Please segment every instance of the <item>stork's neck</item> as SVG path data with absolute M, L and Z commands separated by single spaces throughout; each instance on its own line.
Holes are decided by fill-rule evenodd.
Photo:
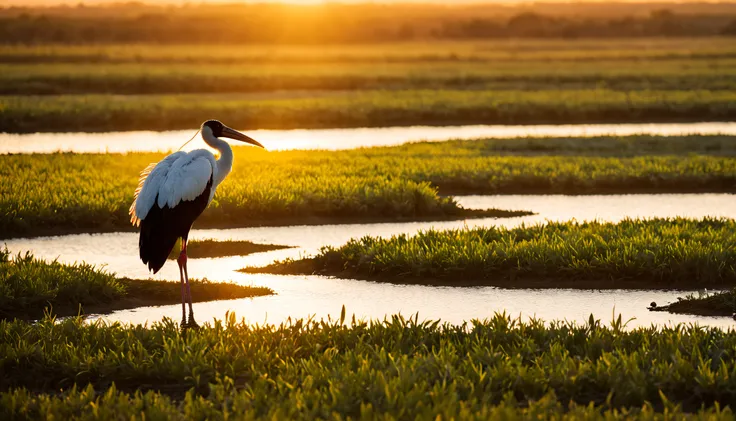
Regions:
M 214 176 L 213 187 L 215 187 L 220 184 L 231 171 L 233 162 L 233 153 L 229 143 L 214 136 L 208 128 L 202 131 L 202 137 L 209 146 L 219 151 L 220 157 L 216 162 L 217 166 Z

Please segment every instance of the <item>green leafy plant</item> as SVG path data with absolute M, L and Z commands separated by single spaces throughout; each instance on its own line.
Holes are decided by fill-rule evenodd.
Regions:
M 365 237 L 352 240 L 339 248 L 325 247 L 317 257 L 276 263 L 264 268 L 246 268 L 250 272 L 299 273 L 321 273 L 399 282 L 459 285 L 475 284 L 513 287 L 646 288 L 661 288 L 731 286 L 736 279 L 736 240 L 734 219 L 658 219 L 647 220 L 627 219 L 617 223 L 585 222 L 548 223 L 515 228 L 491 227 L 443 231 L 427 230 L 414 236 L 400 235 L 389 238 Z

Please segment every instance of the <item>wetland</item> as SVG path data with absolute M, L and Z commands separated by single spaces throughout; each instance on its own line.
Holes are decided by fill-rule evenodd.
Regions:
M 130 4 L 46 9 L 0 8 L 0 111 L 0 266 L 0 418 L 209 419 L 241 418 L 592 419 L 733 418 L 736 331 L 734 325 L 736 183 L 735 56 L 728 5 L 669 5 L 646 16 L 581 19 L 530 14 L 491 18 L 483 8 L 428 8 L 422 26 L 401 25 L 404 13 L 384 14 L 393 6 L 329 5 L 300 10 L 308 23 L 333 15 L 353 42 L 334 43 L 339 34 L 310 31 L 303 43 L 193 42 L 199 31 L 171 31 L 184 21 L 187 29 L 236 16 L 239 7 L 291 20 L 296 34 L 301 19 L 265 5 L 208 6 L 205 15 L 191 19 L 200 6 L 166 8 Z M 262 142 L 269 151 L 235 148 L 235 167 L 191 232 L 189 270 L 199 329 L 181 329 L 179 269 L 173 260 L 152 276 L 138 258 L 138 237 L 127 216 L 140 171 L 183 145 L 207 118 L 217 118 Z M 543 38 L 496 39 L 486 33 L 461 40 L 474 27 L 531 35 L 550 30 Z M 624 31 L 630 38 L 559 39 L 561 28 L 581 34 Z M 355 8 L 376 25 L 357 25 L 344 12 Z M 716 15 L 679 13 L 689 7 L 722 10 Z M 265 20 L 260 32 L 265 39 L 277 35 Z M 78 42 L 100 27 L 94 43 Z M 223 34 L 226 24 L 200 35 Z M 682 36 L 669 38 L 665 28 L 676 28 Z M 463 16 L 489 25 L 464 25 Z M 204 146 L 198 137 L 185 150 Z M 353 31 L 368 26 L 372 35 Z

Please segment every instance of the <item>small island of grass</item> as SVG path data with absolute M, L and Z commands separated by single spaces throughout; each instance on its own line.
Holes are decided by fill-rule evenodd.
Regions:
M 0 250 L 0 319 L 29 319 L 41 317 L 45 311 L 57 316 L 67 316 L 80 314 L 105 313 L 115 310 L 154 305 L 176 304 L 181 302 L 180 282 L 172 282 L 120 278 L 85 263 L 65 264 L 55 261 L 49 262 L 36 258 L 29 253 L 17 255 L 12 259 L 9 250 Z M 193 300 L 199 302 L 253 297 L 274 294 L 270 288 L 243 286 L 232 283 L 217 283 L 204 280 L 190 280 Z
M 625 220 L 618 223 L 578 222 L 552 223 L 510 229 L 497 227 L 439 231 L 429 230 L 414 236 L 399 235 L 388 239 L 372 237 L 355 238 L 339 248 L 325 247 L 317 257 L 279 262 L 262 268 L 246 267 L 243 272 L 286 274 L 317 274 L 400 283 L 461 286 L 480 285 L 513 288 L 557 288 L 634 289 L 713 288 L 732 286 L 736 280 L 736 272 L 732 265 L 723 263 L 736 261 L 736 221 L 728 219 L 711 219 L 695 220 L 677 219 Z
M 651 311 L 665 311 L 678 314 L 686 314 L 704 316 L 726 316 L 730 317 L 736 315 L 736 289 L 731 289 L 712 293 L 702 293 L 698 295 L 690 294 L 684 297 L 678 297 L 678 301 L 662 306 L 652 306 Z
M 187 246 L 187 253 L 189 258 L 211 258 L 235 256 L 243 256 L 256 253 L 278 250 L 282 249 L 291 248 L 291 246 L 253 243 L 249 241 L 240 241 L 232 240 L 220 241 L 213 239 L 204 239 L 202 240 L 189 240 Z M 172 260 L 176 259 L 179 253 L 180 246 L 178 243 L 172 250 L 168 258 Z

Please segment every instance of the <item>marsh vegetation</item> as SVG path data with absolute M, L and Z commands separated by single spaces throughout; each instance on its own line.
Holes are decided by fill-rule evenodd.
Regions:
M 206 118 L 219 118 L 236 129 L 374 127 L 422 125 L 732 121 L 736 108 L 736 7 L 728 4 L 539 4 L 518 6 L 340 5 L 319 6 L 219 5 L 168 7 L 124 3 L 101 7 L 0 8 L 0 133 L 193 129 Z M 197 330 L 180 331 L 178 322 L 150 320 L 143 326 L 54 318 L 144 306 L 180 303 L 180 283 L 124 278 L 89 264 L 49 261 L 0 250 L 0 419 L 75 418 L 242 419 L 440 419 L 669 419 L 673 418 L 734 419 L 729 403 L 736 402 L 736 331 L 683 325 L 631 329 L 620 316 L 606 326 L 592 316 L 586 323 L 512 319 L 504 314 L 454 325 L 387 314 L 383 321 L 349 320 L 344 308 L 339 320 L 291 320 L 280 325 L 238 322 L 232 313 Z M 270 152 L 236 147 L 236 166 L 194 228 L 223 228 L 326 223 L 438 220 L 529 215 L 528 209 L 464 209 L 449 194 L 736 193 L 736 140 L 730 136 L 675 136 L 457 140 L 355 150 Z M 314 273 L 389 282 L 454 286 L 491 285 L 513 288 L 728 288 L 736 283 L 736 222 L 732 219 L 655 219 L 616 222 L 556 222 L 512 228 L 489 227 L 424 231 L 416 235 L 362 236 L 310 258 L 280 262 L 246 271 L 297 274 Z M 0 238 L 131 230 L 128 212 L 140 170 L 164 157 L 159 153 L 95 154 L 0 155 Z M 194 280 L 191 291 L 195 302 L 273 295 L 270 288 Z M 660 309 L 706 315 L 730 315 L 736 302 L 733 291 L 689 297 Z M 207 240 L 190 242 L 191 257 L 238 256 L 285 246 Z M 386 284 L 355 282 L 376 287 L 385 298 Z
M 668 304 L 654 308 L 655 311 L 667 311 L 672 313 L 685 314 L 692 314 L 706 316 L 732 316 L 736 315 L 736 289 L 709 292 L 705 289 L 697 294 L 689 294 L 683 297 L 677 297 L 677 300 Z
M 30 253 L 11 255 L 8 249 L 0 250 L 0 319 L 25 318 L 40 318 L 45 312 L 57 316 L 65 316 L 104 312 L 120 309 L 151 305 L 180 304 L 180 283 L 162 281 L 119 278 L 112 273 L 85 263 L 66 264 L 56 261 L 51 262 L 36 258 Z M 230 283 L 213 283 L 206 281 L 190 280 L 193 299 L 197 302 L 252 297 L 273 294 L 269 288 L 243 286 Z
M 307 128 L 426 125 L 713 121 L 728 120 L 733 113 L 736 51 L 730 38 L 688 39 L 631 39 L 623 40 L 549 40 L 413 42 L 319 46 L 199 45 L 11 45 L 0 46 L 0 128 L 5 132 L 145 130 L 193 129 L 193 122 L 214 115 L 240 129 L 277 128 Z
M 0 96 L 0 126 L 6 132 L 14 133 L 76 131 L 98 132 L 116 130 L 165 130 L 193 128 L 192 121 L 199 121 L 205 116 L 217 115 L 222 120 L 252 129 L 274 129 L 483 124 L 536 124 L 725 121 L 732 115 L 736 95 L 731 91 L 649 91 L 621 92 L 603 88 L 592 90 L 547 91 L 436 90 L 375 90 L 333 94 L 317 93 L 298 94 L 294 97 L 254 98 L 248 94 L 196 95 L 127 95 L 123 96 L 91 94 L 47 96 Z
M 524 288 L 624 288 L 657 289 L 720 287 L 732 285 L 736 280 L 736 238 L 733 234 L 736 224 L 732 219 L 705 219 L 699 220 L 678 219 L 627 220 L 617 223 L 585 222 L 549 223 L 510 229 L 494 227 L 442 231 L 428 230 L 413 236 L 400 235 L 389 238 L 364 237 L 352 240 L 339 248 L 325 247 L 316 257 L 278 262 L 264 268 L 245 268 L 247 272 L 323 274 L 402 283 L 453 285 L 485 285 Z
M 469 419 L 486 419 L 498 416 L 526 418 L 552 414 L 574 417 L 650 418 L 666 410 L 671 417 L 688 411 L 718 418 L 733 416 L 729 409 L 716 404 L 734 401 L 734 358 L 730 351 L 736 346 L 735 331 L 688 326 L 626 330 L 620 317 L 607 325 L 592 318 L 585 324 L 514 320 L 505 315 L 454 325 L 393 316 L 381 322 L 298 320 L 278 326 L 255 326 L 230 318 L 182 335 L 174 321 L 157 322 L 148 327 L 92 324 L 73 319 L 62 322 L 45 319 L 35 324 L 16 321 L 0 321 L 0 366 L 4 374 L 0 380 L 2 414 L 9 419 L 33 419 L 41 415 L 94 414 L 114 414 L 121 417 L 144 414 L 149 418 L 186 419 L 196 418 L 221 419 L 228 412 L 247 418 L 372 418 L 378 414 L 411 418 L 453 417 L 460 414 Z
M 195 225 L 200 228 L 339 222 L 448 219 L 478 216 L 497 217 L 527 215 L 523 210 L 469 210 L 458 206 L 452 198 L 440 194 L 556 193 L 569 194 L 660 192 L 733 192 L 736 185 L 736 159 L 731 156 L 735 143 L 729 136 L 693 136 L 677 137 L 634 136 L 587 139 L 500 139 L 407 144 L 402 146 L 338 151 L 298 151 L 268 152 L 235 147 L 237 168 L 219 188 L 215 199 Z M 65 154 L 0 156 L 0 232 L 7 237 L 69 232 L 93 232 L 132 229 L 127 213 L 140 170 L 164 157 L 155 153 L 103 154 Z
M 189 258 L 212 258 L 234 256 L 243 256 L 251 254 L 288 248 L 291 246 L 267 244 L 260 244 L 248 241 L 242 241 L 230 240 L 220 241 L 212 239 L 190 239 L 187 243 L 187 254 Z M 172 260 L 177 258 L 181 245 L 179 241 L 172 250 L 168 258 Z

